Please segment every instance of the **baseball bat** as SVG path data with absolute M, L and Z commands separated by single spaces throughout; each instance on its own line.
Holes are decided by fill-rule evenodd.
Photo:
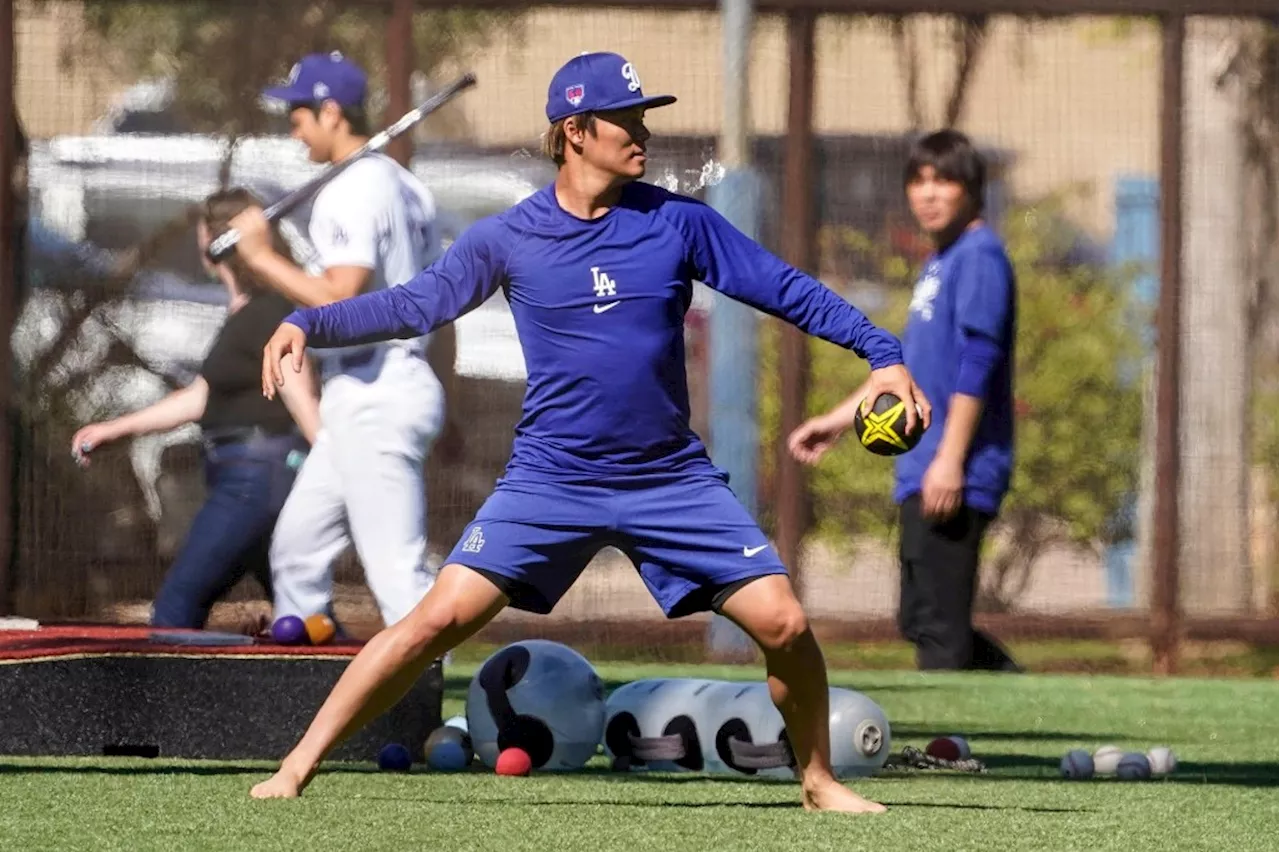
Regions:
M 310 181 L 294 190 L 262 211 L 268 222 L 275 222 L 288 213 L 332 180 L 359 159 L 369 153 L 381 151 L 393 140 L 477 82 L 474 73 L 468 72 L 372 137 L 362 146 L 343 160 L 330 166 Z M 213 240 L 207 251 L 207 255 L 213 263 L 221 262 L 232 252 L 240 237 L 238 231 L 231 229 Z

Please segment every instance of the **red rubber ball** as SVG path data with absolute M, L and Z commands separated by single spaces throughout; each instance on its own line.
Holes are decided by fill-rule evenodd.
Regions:
M 525 776 L 529 774 L 532 768 L 532 762 L 528 753 L 520 748 L 513 747 L 504 750 L 499 754 L 495 766 L 495 774 L 507 776 Z
M 962 758 L 961 750 L 957 742 L 949 737 L 938 737 L 930 742 L 926 748 L 926 754 L 935 758 L 952 761 L 958 760 Z

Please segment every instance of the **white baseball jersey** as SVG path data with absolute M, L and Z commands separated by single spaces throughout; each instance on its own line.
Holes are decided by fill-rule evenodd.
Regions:
M 429 449 L 443 425 L 443 389 L 426 361 L 425 338 L 315 351 L 323 377 L 320 431 L 276 523 L 271 552 L 276 617 L 332 611 L 333 563 L 353 542 L 385 624 L 390 625 L 405 616 L 428 591 L 435 578 L 426 565 L 426 494 L 424 468 Z M 353 164 L 319 192 L 314 202 L 309 231 L 321 269 L 351 265 L 372 270 L 366 291 L 405 284 L 440 253 L 434 198 L 418 179 L 389 157 L 374 153 Z
M 416 176 L 384 154 L 371 154 L 357 161 L 319 191 L 313 205 L 308 235 L 317 253 L 316 264 L 322 269 L 344 266 L 369 268 L 372 274 L 365 288 L 367 292 L 405 283 L 436 259 L 441 251 L 434 198 Z M 417 346 L 425 345 L 425 338 L 419 338 Z M 389 345 L 408 345 L 399 340 Z

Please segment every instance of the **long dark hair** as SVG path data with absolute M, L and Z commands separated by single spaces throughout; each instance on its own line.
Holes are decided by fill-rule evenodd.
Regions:
M 215 239 L 229 229 L 230 220 L 251 206 L 264 206 L 261 200 L 249 190 L 241 187 L 232 187 L 215 192 L 205 199 L 201 213 L 201 218 L 208 230 L 210 240 Z M 257 277 L 238 254 L 234 253 L 221 263 L 233 273 L 239 290 L 250 297 L 269 289 L 268 285 Z M 294 260 L 294 255 L 281 233 L 277 223 L 271 225 L 271 237 L 274 250 L 287 259 Z

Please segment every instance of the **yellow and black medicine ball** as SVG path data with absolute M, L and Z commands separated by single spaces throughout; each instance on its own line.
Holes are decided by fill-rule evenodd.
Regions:
M 858 408 L 854 422 L 855 432 L 863 446 L 872 453 L 884 456 L 895 456 L 907 452 L 918 444 L 923 434 L 923 422 L 918 419 L 914 431 L 907 433 L 907 412 L 905 403 L 894 394 L 885 393 L 877 397 L 869 412 L 864 414 L 862 406 Z

